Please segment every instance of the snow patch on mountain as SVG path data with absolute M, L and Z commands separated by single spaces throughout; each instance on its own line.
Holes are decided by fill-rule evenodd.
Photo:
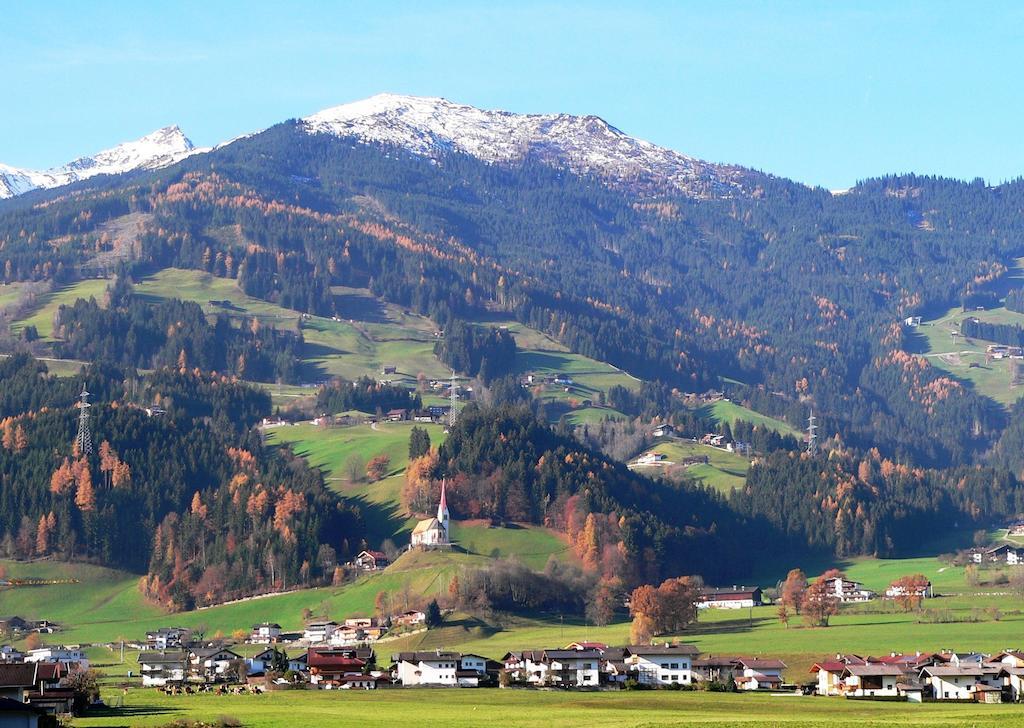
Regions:
M 748 192 L 756 173 L 742 167 L 705 162 L 627 135 L 597 116 L 541 115 L 484 110 L 439 98 L 380 94 L 367 99 L 324 110 L 300 120 L 309 133 L 359 138 L 363 142 L 397 145 L 417 154 L 436 159 L 453 150 L 493 163 L 512 163 L 528 157 L 584 175 L 593 175 L 622 186 L 671 187 L 695 197 L 727 197 Z
M 158 130 L 137 140 L 121 144 L 93 155 L 76 159 L 62 166 L 43 171 L 21 169 L 0 164 L 0 199 L 22 194 L 34 189 L 58 187 L 102 174 L 118 174 L 140 169 L 155 169 L 171 165 L 187 157 L 208 150 L 195 147 L 178 126 L 172 125 Z

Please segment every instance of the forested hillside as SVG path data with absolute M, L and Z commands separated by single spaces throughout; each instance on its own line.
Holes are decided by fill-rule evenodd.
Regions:
M 617 435 L 611 425 L 587 429 L 585 448 L 513 410 L 469 411 L 439 455 L 436 475 L 447 469 L 467 479 L 452 491 L 468 514 L 570 526 L 569 499 L 610 524 L 597 549 L 621 547 L 630 569 L 645 575 L 700 570 L 724 577 L 737 550 L 773 533 L 789 533 L 785 548 L 893 554 L 905 546 L 899 534 L 928 522 L 982 524 L 1017 511 L 1021 408 L 1008 410 L 911 352 L 902 319 L 917 312 L 988 299 L 1022 246 L 1024 182 L 996 187 L 912 175 L 868 180 L 841 196 L 765 176 L 742 195 L 694 199 L 671 189 L 638 192 L 526 159 L 495 165 L 453 152 L 429 160 L 389 146 L 306 132 L 290 121 L 161 170 L 96 180 L 0 202 L 0 264 L 5 283 L 64 282 L 101 273 L 126 281 L 172 266 L 224 276 L 248 295 L 300 312 L 343 319 L 333 287 L 365 287 L 382 300 L 431 319 L 439 327 L 436 354 L 448 365 L 489 385 L 493 403 L 520 401 L 528 396 L 511 376 L 518 355 L 513 335 L 487 322 L 499 320 L 531 326 L 574 352 L 612 364 L 645 381 L 638 389 L 611 388 L 607 404 L 628 416 L 673 423 L 684 434 L 699 435 L 706 421 L 684 395 L 720 387 L 760 412 L 799 426 L 813 407 L 822 447 L 879 470 L 869 479 L 832 460 L 791 456 L 801 444 L 770 429 L 740 426 L 741 435 L 767 456 L 753 467 L 747 487 L 728 504 L 700 491 L 652 482 L 595 453 Z M 161 579 L 155 590 L 200 579 L 182 576 L 197 559 L 216 559 L 231 584 L 253 585 L 325 577 L 317 551 L 328 528 L 335 548 L 360 539 L 358 515 L 341 508 L 338 523 L 311 514 L 321 488 L 314 477 L 260 449 L 242 421 L 186 390 L 183 381 L 222 391 L 252 414 L 267 412 L 270 404 L 227 377 L 267 382 L 298 382 L 297 353 L 303 334 L 204 315 L 195 303 L 144 301 L 120 283 L 104 301 L 69 304 L 56 315 L 57 354 L 125 368 L 155 368 L 145 390 L 183 410 L 146 427 L 172 427 L 168 442 L 210 431 L 225 446 L 253 454 L 250 472 L 224 454 L 202 456 L 205 484 L 162 505 L 150 495 L 132 516 L 146 539 L 160 525 L 159 539 L 131 557 Z M 58 528 L 72 528 L 77 554 L 112 561 L 123 529 L 95 530 L 43 486 L 69 446 L 73 412 L 50 413 L 45 436 L 30 421 L 61 384 L 49 380 L 41 392 L 3 392 L 30 442 L 44 437 L 49 449 L 30 473 L 34 496 L 6 505 L 4 531 L 17 541 L 22 511 L 35 527 L 53 510 Z M 423 401 L 364 381 L 325 388 L 319 404 L 337 411 L 365 402 L 417 407 Z M 285 492 L 303 493 L 303 507 L 281 506 L 295 521 L 261 525 L 243 506 L 266 492 L 266 518 Z M 219 528 L 200 541 L 190 499 L 200 490 L 198 511 L 217 515 Z M 983 463 L 989 484 L 972 487 L 970 500 L 951 485 Z M 120 428 L 104 435 L 121 457 L 153 446 L 119 441 Z M 275 559 L 256 558 L 255 532 L 281 547 Z M 836 519 L 835 529 L 816 526 L 814 502 Z M 182 543 L 202 543 L 203 552 L 178 559 Z M 134 220 L 130 234 L 111 234 L 113 221 Z M 987 330 L 981 334 L 1016 340 L 1017 330 Z M 145 415 L 124 410 L 131 423 Z

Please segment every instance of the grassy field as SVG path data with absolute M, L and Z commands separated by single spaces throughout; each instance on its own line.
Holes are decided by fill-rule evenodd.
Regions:
M 62 305 L 70 305 L 80 298 L 87 299 L 91 297 L 101 300 L 109 282 L 101 279 L 89 279 L 56 289 L 49 293 L 39 296 L 35 310 L 27 317 L 13 323 L 11 329 L 16 332 L 21 331 L 25 326 L 34 325 L 43 341 L 53 341 L 53 317 L 58 308 Z
M 710 405 L 700 408 L 700 413 L 717 423 L 728 422 L 731 428 L 737 421 L 741 420 L 765 427 L 776 431 L 783 435 L 792 435 L 798 438 L 803 437 L 801 433 L 784 421 L 764 415 L 729 400 L 721 399 Z
M 624 727 L 635 726 L 699 725 L 720 728 L 740 726 L 813 726 L 837 728 L 848 726 L 1005 726 L 1021 724 L 1021 707 L 1010 705 L 946 705 L 848 701 L 835 698 L 791 697 L 693 692 L 635 692 L 571 693 L 551 691 L 477 690 L 279 691 L 259 696 L 165 696 L 155 690 L 130 690 L 123 711 L 109 710 L 74 721 L 76 726 L 148 726 L 165 724 L 178 719 L 215 719 L 222 715 L 236 717 L 246 728 L 267 728 L 279 726 L 353 726 L 390 728 L 406 725 L 444 725 L 453 728 L 476 728 L 489 725 L 525 727 L 560 725 Z
M 655 475 L 660 473 L 685 475 L 724 493 L 743 486 L 750 463 L 744 456 L 694 442 L 675 440 L 663 440 L 645 452 L 653 451 L 665 455 L 669 461 L 677 464 L 669 466 L 659 465 L 637 466 L 635 470 L 644 474 Z M 697 464 L 685 467 L 678 464 L 684 457 L 705 457 L 709 459 L 708 464 Z
M 0 283 L 0 310 L 17 302 L 19 296 L 24 284 L 17 282 L 10 283 Z

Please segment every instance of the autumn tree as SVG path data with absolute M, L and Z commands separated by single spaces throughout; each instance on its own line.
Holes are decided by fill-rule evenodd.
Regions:
M 35 550 L 37 555 L 41 556 L 49 553 L 49 543 L 51 528 L 47 515 L 41 515 L 39 521 L 36 533 L 36 541 Z M 52 512 L 48 515 L 53 516 Z
M 23 427 L 20 423 L 15 427 L 14 442 L 14 449 L 16 453 L 22 453 L 28 448 L 28 439 Z
M 436 470 L 439 460 L 437 449 L 432 449 L 422 456 L 411 460 L 406 469 L 406 481 L 401 494 L 401 499 L 407 513 L 413 514 L 429 512 L 433 505 L 432 488 L 433 482 L 432 477 Z
M 780 602 L 797 614 L 800 614 L 804 597 L 807 587 L 807 577 L 800 568 L 796 568 L 789 571 L 786 579 L 781 588 Z
M 895 593 L 895 601 L 905 612 L 914 611 L 920 607 L 929 585 L 928 579 L 923 574 L 914 574 L 901 577 L 893 582 L 891 586 Z
M 390 467 L 390 457 L 386 454 L 382 453 L 372 458 L 367 465 L 366 474 L 369 480 L 376 482 L 386 476 Z
M 75 503 L 83 513 L 94 511 L 96 507 L 95 493 L 93 488 L 91 474 L 87 465 L 79 468 L 76 474 L 76 490 Z
M 64 458 L 63 463 L 52 473 L 50 481 L 50 492 L 59 495 L 68 491 L 75 480 L 75 477 L 68 458 Z
M 790 618 L 790 611 L 785 603 L 780 602 L 776 614 L 780 622 L 788 629 Z
M 802 602 L 802 614 L 810 623 L 816 626 L 828 626 L 830 617 L 838 613 L 839 601 L 833 582 L 826 576 L 831 572 L 827 572 L 809 585 L 805 591 Z

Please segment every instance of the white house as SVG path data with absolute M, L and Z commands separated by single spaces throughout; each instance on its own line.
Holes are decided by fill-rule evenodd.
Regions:
M 474 654 L 462 654 L 459 663 L 459 668 L 456 673 L 457 683 L 460 687 L 479 687 L 482 682 L 486 681 L 487 677 L 487 658 Z
M 311 644 L 324 643 L 328 642 L 333 634 L 340 626 L 337 622 L 331 621 L 315 621 L 307 624 L 304 630 L 303 638 Z
M 183 627 L 162 627 L 156 630 L 146 632 L 146 644 L 148 649 L 165 650 L 172 648 L 182 647 L 191 637 L 191 630 Z
M 763 605 L 762 589 L 755 587 L 735 586 L 730 588 L 726 587 L 705 587 L 700 590 L 700 598 L 696 606 L 702 609 L 709 608 L 740 609 Z
M 844 603 L 855 602 L 865 602 L 874 598 L 876 593 L 864 587 L 863 584 L 841 577 L 835 577 L 830 580 L 833 593 L 839 601 Z
M 25 655 L 11 645 L 2 645 L 0 648 L 0 663 L 12 663 L 23 662 Z
M 898 696 L 897 683 L 903 681 L 905 677 L 904 671 L 896 666 L 879 664 L 868 664 L 864 665 L 846 665 L 841 675 L 840 693 L 848 696 L 861 697 Z
M 448 546 L 450 542 L 449 523 L 450 517 L 448 508 L 446 504 L 446 483 L 442 481 L 441 495 L 436 517 L 419 521 L 412 532 L 411 541 L 412 547 L 428 548 Z
M 396 667 L 396 676 L 403 686 L 422 685 L 435 685 L 456 686 L 458 682 L 457 672 L 461 669 L 461 653 L 437 650 L 433 652 L 404 652 L 394 655 L 392 659 Z
M 278 623 L 264 622 L 252 627 L 250 638 L 250 643 L 269 643 L 277 641 L 280 637 L 282 633 L 282 628 Z
M 506 653 L 502 660 L 506 669 L 514 680 L 525 682 L 537 685 L 546 684 L 549 667 L 544 658 L 543 650 L 525 650 Z
M 211 647 L 207 648 L 195 648 L 188 651 L 190 670 L 190 674 L 200 680 L 209 681 L 224 680 L 231 668 L 232 663 L 243 659 L 240 655 L 227 648 L 219 647 Z
M 893 583 L 887 589 L 885 593 L 886 598 L 893 599 L 907 595 L 908 589 L 902 585 L 897 583 Z M 913 590 L 915 596 L 922 598 L 932 598 L 934 595 L 932 585 L 930 581 L 926 581 L 923 585 Z
M 169 684 L 181 684 L 187 679 L 189 663 L 188 655 L 184 650 L 162 651 L 152 650 L 140 653 L 138 658 L 143 687 L 163 687 Z
M 958 666 L 950 665 L 931 666 L 923 668 L 920 673 L 922 682 L 931 685 L 934 697 L 939 700 L 952 699 L 965 700 L 974 698 L 974 686 L 979 684 L 994 687 L 1000 686 L 1002 682 L 1001 667 L 965 663 Z
M 736 667 L 734 678 L 737 688 L 745 690 L 772 689 L 778 689 L 782 683 L 782 672 L 787 666 L 783 661 L 775 659 L 749 658 L 742 657 L 735 660 Z
M 628 671 L 640 684 L 655 685 L 690 685 L 693 680 L 693 660 L 701 653 L 694 645 L 665 643 L 656 645 L 627 645 L 625 653 L 625 663 Z
M 58 647 L 45 647 L 36 649 L 29 650 L 23 660 L 28 663 L 39 662 L 57 662 L 61 663 L 66 667 L 72 663 L 76 663 L 84 669 L 88 669 L 89 663 L 84 651 L 76 648 Z
M 600 666 L 602 657 L 601 652 L 595 649 L 578 650 L 574 649 L 544 650 L 544 660 L 548 666 L 548 677 L 558 684 L 567 687 L 595 687 L 599 686 Z

